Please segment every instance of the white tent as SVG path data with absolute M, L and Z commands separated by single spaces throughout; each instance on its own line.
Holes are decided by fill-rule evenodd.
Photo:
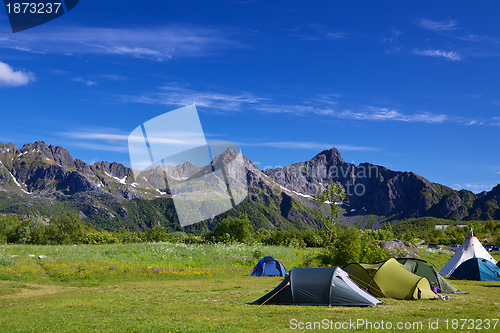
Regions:
M 444 276 L 450 276 L 460 264 L 469 259 L 474 258 L 482 258 L 491 261 L 494 265 L 498 262 L 491 256 L 474 234 L 472 228 L 467 234 L 465 239 L 462 245 L 440 271 L 439 273 Z

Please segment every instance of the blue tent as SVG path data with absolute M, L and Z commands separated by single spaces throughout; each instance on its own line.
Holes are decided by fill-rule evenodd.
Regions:
M 278 260 L 273 257 L 263 257 L 257 264 L 252 271 L 251 276 L 282 276 L 286 275 L 286 269 L 283 264 L 281 264 Z
M 500 268 L 488 260 L 483 258 L 472 258 L 465 261 L 457 267 L 450 277 L 451 278 L 465 280 L 492 281 L 500 281 Z

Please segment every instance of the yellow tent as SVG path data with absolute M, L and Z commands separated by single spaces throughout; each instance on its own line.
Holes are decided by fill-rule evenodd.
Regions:
M 359 286 L 377 297 L 389 297 L 401 300 L 430 299 L 435 299 L 439 297 L 432 291 L 430 283 L 427 278 L 418 276 L 406 270 L 403 265 L 393 258 L 383 262 L 374 264 L 358 263 L 353 263 L 348 265 L 343 268 Z

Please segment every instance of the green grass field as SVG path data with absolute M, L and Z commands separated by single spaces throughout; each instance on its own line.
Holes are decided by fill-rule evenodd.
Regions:
M 257 255 L 271 255 L 280 259 L 288 269 L 301 265 L 304 252 L 313 250 L 243 245 L 195 245 L 156 243 L 156 244 L 49 246 L 0 245 L 0 332 L 221 332 L 360 331 L 400 331 L 435 332 L 500 331 L 500 326 L 491 321 L 487 330 L 485 319 L 499 319 L 500 283 L 487 282 L 453 281 L 459 288 L 470 293 L 466 295 L 452 295 L 452 300 L 435 300 L 405 301 L 382 299 L 387 304 L 371 308 L 340 307 L 288 306 L 265 305 L 260 307 L 246 304 L 257 299 L 277 286 L 282 278 L 258 278 L 249 276 Z M 452 254 L 422 249 L 425 259 L 440 268 Z M 364 325 L 335 330 L 335 324 L 350 321 Z M 461 330 L 461 319 L 471 319 L 476 326 L 482 320 L 482 329 L 466 329 L 472 322 L 467 322 Z M 330 325 L 329 320 L 333 322 L 333 329 L 314 328 L 314 321 Z M 311 329 L 292 329 L 301 323 L 311 322 Z M 429 329 L 429 324 L 437 321 L 439 325 L 438 329 Z M 385 328 L 391 323 L 392 329 L 376 329 L 383 322 Z M 42 259 L 38 259 L 38 255 L 47 255 Z M 398 323 L 402 323 L 402 329 L 397 328 Z

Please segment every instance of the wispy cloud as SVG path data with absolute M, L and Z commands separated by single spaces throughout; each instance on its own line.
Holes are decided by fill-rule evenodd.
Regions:
M 442 123 L 450 119 L 448 116 L 443 114 L 434 114 L 426 112 L 425 113 L 409 114 L 403 114 L 393 109 L 372 107 L 368 107 L 365 111 L 355 111 L 345 110 L 338 112 L 332 114 L 338 118 L 349 119 L 362 120 L 385 121 L 417 122 L 432 123 Z
M 312 106 L 306 105 L 288 105 L 266 104 L 260 104 L 255 106 L 255 109 L 261 111 L 268 113 L 289 113 L 297 115 L 303 115 L 309 113 L 319 113 L 320 109 Z M 328 112 L 330 110 L 324 109 Z
M 297 115 L 312 114 L 322 115 L 349 120 L 372 121 L 391 121 L 412 122 L 435 123 L 442 123 L 451 120 L 449 116 L 442 114 L 423 113 L 411 114 L 404 114 L 394 109 L 375 107 L 363 107 L 358 110 L 354 111 L 346 109 L 340 110 L 332 109 L 328 104 L 323 107 L 315 107 L 307 105 L 266 105 L 264 104 L 255 106 L 256 109 L 262 111 L 272 113 L 292 113 Z
M 87 86 L 91 86 L 99 84 L 98 83 L 98 82 L 90 80 L 85 79 L 80 77 L 76 77 L 70 80 L 83 83 Z
M 119 75 L 111 74 L 101 74 L 100 77 L 106 79 L 117 81 L 120 81 L 127 80 L 127 78 L 123 76 Z
M 293 33 L 297 38 L 304 40 L 342 40 L 347 38 L 348 36 L 346 32 L 340 31 L 332 30 L 325 26 L 320 24 L 309 24 L 307 25 L 302 25 L 294 29 L 288 31 Z
M 82 54 L 103 54 L 127 56 L 137 58 L 144 58 L 159 61 L 165 61 L 173 58 L 187 56 L 196 57 L 209 55 L 228 49 L 242 47 L 239 42 L 231 38 L 229 33 L 221 30 L 189 25 L 171 25 L 166 27 L 129 29 L 121 28 L 94 28 L 72 27 L 48 34 L 17 34 L 0 39 L 0 47 L 17 49 L 23 51 L 37 53 Z
M 70 138 L 80 139 L 97 140 L 112 142 L 122 142 L 122 144 L 128 142 L 144 142 L 144 136 L 135 137 L 128 134 L 118 132 L 116 129 L 114 133 L 106 133 L 98 131 L 90 131 L 70 132 L 60 133 L 60 134 Z M 195 144 L 204 145 L 205 142 L 199 142 L 200 133 L 194 132 L 164 131 L 161 136 L 148 136 L 148 142 L 151 143 L 170 144 L 177 145 L 191 145 Z
M 478 42 L 487 40 L 491 39 L 487 36 L 480 36 L 475 34 L 469 33 L 469 34 L 462 36 L 455 36 L 453 37 L 464 41 Z
M 64 138 L 68 141 L 67 145 L 79 147 L 91 150 L 95 150 L 115 152 L 128 152 L 128 137 L 130 133 L 127 133 L 121 130 L 115 128 L 103 127 L 97 127 L 99 128 L 85 129 L 77 129 L 72 131 L 53 133 Z
M 452 51 L 436 50 L 420 50 L 416 49 L 412 51 L 412 54 L 433 57 L 443 57 L 450 60 L 457 61 L 464 59 L 461 55 L 456 52 Z
M 27 47 L 15 46 L 9 48 L 12 49 L 13 49 L 26 52 L 38 54 L 46 54 L 46 52 L 40 51 L 36 51 L 31 49 Z
M 74 141 L 74 142 L 69 143 L 70 146 L 74 146 L 90 150 L 95 150 L 112 152 L 127 153 L 129 151 L 127 146 L 120 145 L 114 144 L 102 144 L 87 142 Z
M 91 150 L 97 150 L 115 152 L 143 151 L 144 137 L 142 135 L 134 135 L 133 132 L 127 132 L 114 128 L 95 128 L 93 129 L 85 129 L 55 133 L 58 135 L 65 138 L 68 146 L 76 146 Z M 149 144 L 156 147 L 156 149 L 165 149 L 164 153 L 167 155 L 162 157 L 168 157 L 170 148 L 174 151 L 180 147 L 183 149 L 206 145 L 206 141 L 203 137 L 203 133 L 184 131 L 164 130 L 160 132 L 148 131 L 148 140 Z
M 485 35 L 480 35 L 468 32 L 467 34 L 459 33 L 460 29 L 456 20 L 438 21 L 434 21 L 422 19 L 418 22 L 418 26 L 432 31 L 439 34 L 455 39 L 463 41 L 479 43 L 480 42 L 486 43 L 492 45 L 497 45 L 500 43 L 500 39 L 493 37 Z M 493 54 L 492 55 L 490 51 L 490 56 L 498 56 L 498 54 Z
M 345 39 L 346 37 L 346 33 L 344 32 L 340 32 L 336 31 L 338 32 L 328 32 L 326 35 L 327 38 L 329 39 L 338 40 Z
M 292 141 L 277 141 L 273 142 L 267 142 L 253 143 L 243 142 L 237 143 L 241 146 L 253 146 L 266 147 L 286 149 L 309 149 L 314 150 L 329 149 L 333 147 L 345 151 L 371 151 L 378 150 L 381 148 L 370 147 L 358 146 L 347 144 L 342 144 L 322 143 L 314 142 Z
M 59 70 L 49 70 L 52 72 L 59 75 L 67 75 L 71 73 L 69 71 Z
M 492 183 L 481 182 L 477 182 L 475 183 L 465 183 L 463 187 L 464 188 L 471 191 L 475 193 L 479 193 L 483 191 L 489 191 L 498 184 Z M 455 184 L 458 185 L 460 184 Z
M 500 117 L 493 117 L 491 120 L 491 121 L 490 125 L 495 126 L 500 126 Z
M 259 96 L 249 93 L 230 94 L 211 91 L 198 91 L 188 86 L 173 85 L 160 88 L 154 92 L 129 96 L 125 95 L 117 97 L 120 102 L 132 103 L 153 104 L 176 106 L 185 106 L 195 104 L 210 111 L 223 113 L 232 112 L 260 112 L 274 114 L 290 114 L 298 116 L 314 115 L 346 120 L 369 121 L 391 121 L 413 123 L 426 123 L 430 124 L 453 123 L 472 126 L 489 125 L 500 125 L 500 117 L 486 118 L 471 118 L 454 116 L 438 113 L 426 112 L 408 113 L 396 108 L 360 105 L 355 106 L 342 100 L 343 96 L 334 94 L 313 96 L 303 103 L 278 103 L 273 99 Z
M 159 104 L 179 106 L 185 106 L 194 104 L 200 106 L 223 111 L 238 111 L 243 104 L 253 104 L 264 101 L 264 99 L 255 97 L 251 94 L 246 93 L 236 94 L 228 94 L 206 91 L 202 92 L 180 86 L 172 85 L 162 87 L 156 92 L 133 96 L 121 96 L 120 99 L 125 102 L 133 102 L 147 104 Z
M 420 19 L 420 21 L 416 24 L 421 27 L 429 30 L 438 31 L 447 31 L 456 30 L 458 29 L 458 25 L 457 20 L 456 20 L 434 21 L 425 19 Z
M 7 64 L 0 61 L 0 86 L 7 86 L 14 87 L 26 85 L 30 83 L 35 81 L 35 75 L 31 72 L 20 71 L 22 70 L 17 71 Z
M 390 35 L 391 36 L 383 38 L 382 41 L 383 42 L 393 43 L 394 44 L 398 42 L 398 36 L 402 34 L 404 32 L 396 30 L 393 26 Z

